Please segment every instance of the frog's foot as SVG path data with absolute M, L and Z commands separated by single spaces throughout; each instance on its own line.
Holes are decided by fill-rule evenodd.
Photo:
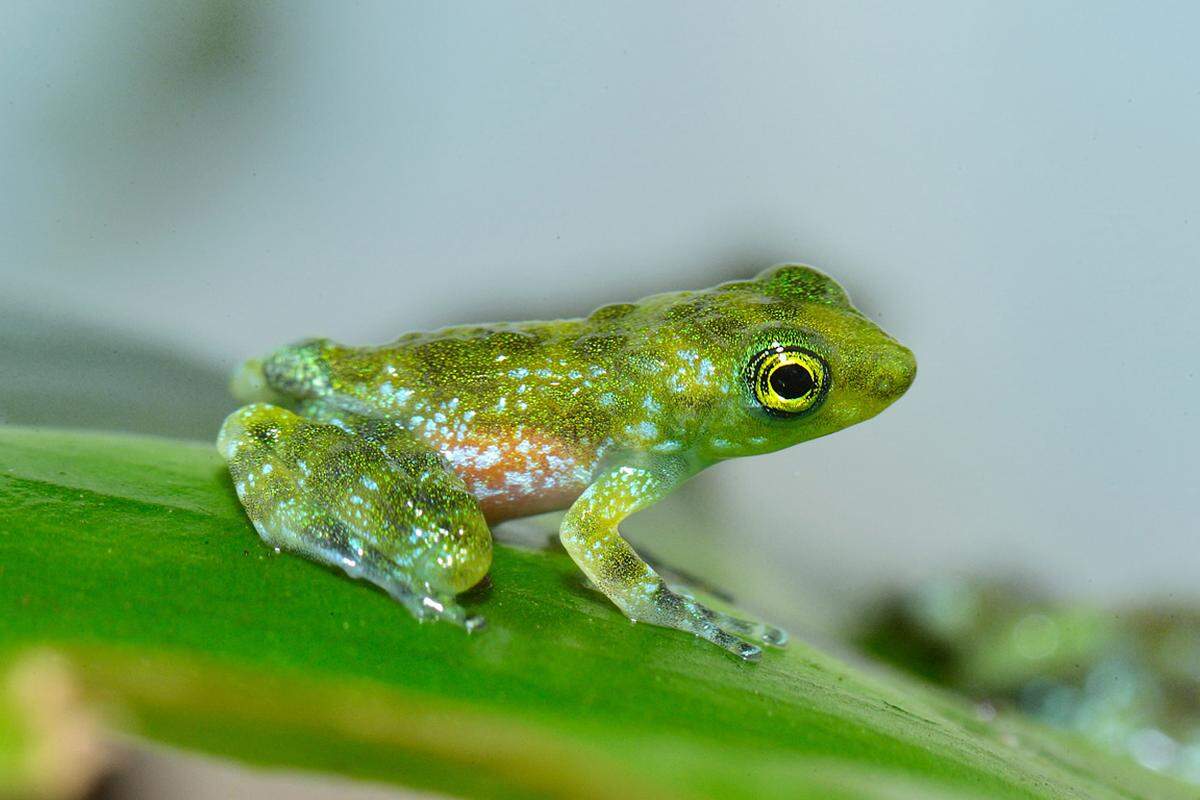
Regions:
M 740 636 L 760 642 L 772 647 L 781 648 L 786 647 L 789 639 L 788 633 L 781 628 L 759 621 L 741 618 L 722 612 L 710 609 L 704 609 L 713 615 L 713 621 L 723 629 L 734 632 Z
M 437 591 L 426 585 L 418 587 L 405 578 L 395 563 L 366 558 L 366 553 L 350 547 L 339 549 L 325 549 L 319 552 L 305 550 L 301 547 L 293 547 L 297 551 L 317 561 L 339 567 L 352 577 L 365 580 L 381 588 L 394 600 L 405 606 L 419 622 L 445 621 L 463 628 L 469 632 L 481 629 L 487 624 L 485 618 L 479 615 L 467 613 L 457 602 L 453 594 Z M 267 542 L 272 541 L 260 529 L 260 533 Z
M 761 621 L 740 617 L 708 607 L 697 600 L 697 594 L 708 595 L 725 602 L 732 602 L 729 593 L 713 591 L 709 584 L 682 583 L 677 579 L 686 573 L 668 568 L 664 568 L 659 563 L 654 568 L 664 580 L 668 591 L 691 603 L 699 615 L 720 629 L 732 634 L 777 648 L 785 648 L 789 640 L 789 635 L 786 630 Z M 596 592 L 604 591 L 586 578 L 585 585 Z
M 761 647 L 744 640 L 749 639 L 775 647 L 784 647 L 788 639 L 787 633 L 779 628 L 759 622 L 744 619 L 709 608 L 686 594 L 677 592 L 661 583 L 650 595 L 650 602 L 626 609 L 627 614 L 633 619 L 688 632 L 705 639 L 748 661 L 757 661 L 761 656 Z
M 697 593 L 713 596 L 722 601 L 731 602 L 731 598 L 728 593 L 715 591 L 707 584 L 700 585 L 680 583 L 676 578 L 687 573 L 663 568 L 660 563 L 654 569 L 665 578 L 670 591 L 693 603 L 700 614 L 721 629 L 739 636 L 777 648 L 785 648 L 789 640 L 789 635 L 786 630 L 761 621 L 738 617 L 706 606 L 696 600 Z M 585 577 L 583 582 L 588 589 L 603 594 L 603 590 L 589 579 Z
M 339 415 L 335 425 L 319 422 L 271 404 L 251 404 L 231 414 L 222 427 L 217 446 L 227 461 L 238 496 L 258 532 L 269 545 L 295 552 L 377 585 L 421 620 L 442 619 L 472 630 L 482 626 L 482 618 L 467 614 L 454 598 L 485 576 L 491 560 L 491 537 L 478 506 L 462 482 L 429 447 L 389 421 Z

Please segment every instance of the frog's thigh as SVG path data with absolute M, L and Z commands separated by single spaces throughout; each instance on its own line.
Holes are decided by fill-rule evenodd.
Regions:
M 238 495 L 256 529 L 268 544 L 302 554 L 377 584 L 421 618 L 440 617 L 473 627 L 479 620 L 468 619 L 453 598 L 484 577 L 491 562 L 491 536 L 473 495 L 433 449 L 390 421 L 347 416 L 332 424 L 316 421 L 271 404 L 249 404 L 226 418 L 217 445 L 228 464 Z

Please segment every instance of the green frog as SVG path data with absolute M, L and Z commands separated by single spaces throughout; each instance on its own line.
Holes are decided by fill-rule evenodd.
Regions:
M 599 308 L 586 318 L 461 326 L 404 335 L 384 346 L 353 347 L 318 338 L 290 345 L 247 363 L 234 381 L 234 392 L 248 404 L 226 418 L 218 439 L 240 501 L 266 544 L 312 558 L 378 585 L 420 619 L 443 619 L 476 630 L 483 619 L 465 612 L 455 598 L 487 575 L 493 550 L 488 523 L 565 508 L 560 541 L 585 576 L 629 618 L 695 634 L 749 661 L 761 657 L 761 645 L 784 646 L 788 635 L 776 626 L 706 607 L 684 588 L 669 585 L 619 533 L 622 519 L 659 501 L 703 468 L 725 459 L 772 452 L 870 419 L 902 395 L 915 378 L 914 355 L 860 313 L 836 281 L 806 265 L 784 264 L 747 279 L 704 290 L 665 293 Z

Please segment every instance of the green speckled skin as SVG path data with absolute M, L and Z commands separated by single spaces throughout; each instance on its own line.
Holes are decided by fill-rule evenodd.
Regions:
M 855 310 L 836 282 L 809 267 L 783 264 L 745 281 L 602 307 L 585 319 L 465 326 L 408 335 L 379 347 L 346 347 L 322 339 L 299 343 L 248 363 L 234 385 L 239 396 L 256 402 L 230 415 L 218 440 L 248 513 L 267 542 L 341 567 L 382 586 L 416 613 L 476 625 L 454 602 L 454 595 L 481 579 L 491 562 L 487 522 L 567 507 L 561 531 L 563 544 L 588 578 L 630 617 L 700 635 L 744 658 L 758 658 L 760 648 L 745 639 L 781 646 L 787 636 L 777 628 L 715 612 L 667 586 L 618 534 L 621 519 L 654 503 L 701 469 L 722 459 L 768 452 L 835 431 L 873 416 L 904 393 L 916 375 L 913 355 Z

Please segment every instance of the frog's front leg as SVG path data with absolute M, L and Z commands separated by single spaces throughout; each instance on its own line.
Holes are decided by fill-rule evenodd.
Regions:
M 631 619 L 689 632 L 706 639 L 747 660 L 757 660 L 761 654 L 760 648 L 739 638 L 743 636 L 776 646 L 785 645 L 787 633 L 775 627 L 729 615 L 706 607 L 688 595 L 672 590 L 620 535 L 617 525 L 627 516 L 651 505 L 671 491 L 690 474 L 685 464 L 665 460 L 650 466 L 620 466 L 602 475 L 573 504 L 563 520 L 560 537 L 569 554 L 589 579 Z
M 326 409 L 308 409 L 309 418 L 270 404 L 256 403 L 237 410 L 224 421 L 217 446 L 227 461 L 239 499 L 262 538 L 270 545 L 299 553 L 377 584 L 420 619 L 443 618 L 471 629 L 482 623 L 482 618 L 467 616 L 454 597 L 472 586 L 486 574 L 491 560 L 491 535 L 474 498 L 438 454 L 407 431 L 388 420 L 359 417 Z

